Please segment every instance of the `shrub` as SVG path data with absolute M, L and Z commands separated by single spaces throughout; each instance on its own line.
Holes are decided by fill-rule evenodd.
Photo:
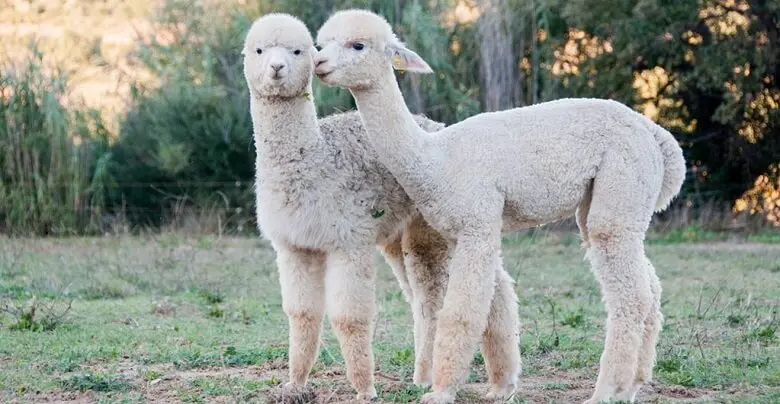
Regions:
M 42 54 L 33 48 L 30 57 L 18 67 L 8 63 L 0 68 L 0 232 L 14 234 L 67 234 L 95 230 L 97 223 L 96 219 L 102 211 L 104 190 L 103 182 L 109 180 L 104 171 L 109 135 L 96 111 L 75 107 L 73 100 L 68 100 L 68 83 L 65 75 L 54 69 L 51 74 L 43 67 Z M 66 109 L 65 100 L 69 101 L 71 110 Z

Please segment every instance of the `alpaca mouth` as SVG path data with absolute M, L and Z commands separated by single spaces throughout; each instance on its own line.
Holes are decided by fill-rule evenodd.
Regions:
M 332 70 L 326 71 L 318 70 L 320 69 L 315 69 L 315 75 L 320 79 L 322 79 L 326 77 L 331 73 L 334 71 Z

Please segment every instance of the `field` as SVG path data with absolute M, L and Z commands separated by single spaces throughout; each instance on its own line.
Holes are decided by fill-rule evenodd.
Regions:
M 158 236 L 55 239 L 0 239 L 0 293 L 4 309 L 0 317 L 0 402 L 264 402 L 272 390 L 286 380 L 287 326 L 282 310 L 273 253 L 267 244 L 251 238 L 186 237 L 168 232 Z M 640 392 L 643 403 L 676 401 L 761 403 L 780 402 L 780 246 L 772 236 L 762 240 L 688 242 L 679 234 L 648 241 L 648 253 L 662 278 L 664 322 L 655 381 Z M 517 280 L 522 326 L 523 377 L 515 402 L 580 402 L 587 398 L 595 381 L 605 318 L 597 286 L 573 233 L 516 236 L 505 240 L 505 265 Z M 411 402 L 425 392 L 410 385 L 413 361 L 411 315 L 389 268 L 377 257 L 378 284 L 375 292 L 379 309 L 375 332 L 378 390 L 382 402 Z M 326 324 L 323 349 L 312 376 L 318 402 L 337 402 L 353 398 L 335 338 Z M 486 388 L 482 360 L 478 354 L 459 402 L 479 402 Z

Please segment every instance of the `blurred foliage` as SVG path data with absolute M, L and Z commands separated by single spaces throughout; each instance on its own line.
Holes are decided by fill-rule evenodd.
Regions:
M 130 220 L 132 225 L 166 225 L 177 212 L 193 209 L 219 209 L 222 225 L 251 227 L 254 150 L 240 50 L 246 30 L 254 19 L 271 11 L 291 13 L 303 19 L 313 34 L 334 10 L 365 7 L 386 16 L 400 38 L 426 59 L 436 72 L 430 75 L 397 74 L 410 109 L 449 124 L 481 112 L 569 97 L 593 97 L 617 99 L 648 115 L 673 132 L 683 146 L 690 168 L 680 204 L 694 210 L 714 200 L 734 202 L 734 210 L 780 218 L 780 89 L 780 0 L 705 0 L 679 2 L 668 0 L 613 1 L 603 0 L 394 0 L 250 0 L 228 3 L 215 0 L 166 0 L 154 13 L 150 25 L 140 35 L 127 63 L 136 74 L 130 86 L 129 101 L 108 154 L 101 140 L 108 136 L 98 119 L 86 112 L 67 113 L 61 106 L 37 121 L 46 126 L 29 131 L 58 140 L 46 144 L 69 144 L 65 130 L 55 124 L 57 114 L 71 117 L 68 125 L 90 129 L 80 137 L 86 146 L 68 147 L 79 154 L 79 171 L 57 170 L 59 183 L 79 183 L 64 194 L 41 187 L 35 197 L 55 198 L 59 209 L 83 211 L 93 205 Z M 342 89 L 326 87 L 314 79 L 314 96 L 320 116 L 355 108 L 351 95 Z M 26 213 L 0 211 L 2 220 L 25 217 Z M 132 10 L 147 8 L 153 3 L 133 0 Z M 7 184 L 0 194 L 6 201 L 15 190 Z M 79 16 L 90 11 L 82 7 Z
M 108 146 L 108 133 L 103 125 L 98 112 L 70 104 L 66 107 L 68 83 L 66 77 L 58 71 L 46 73 L 42 67 L 42 54 L 33 48 L 29 59 L 18 65 L 6 64 L 0 68 L 0 232 L 19 235 L 36 234 L 70 235 L 80 229 L 95 228 L 97 218 L 104 213 L 104 188 L 102 183 Z
M 221 212 L 222 225 L 232 228 L 241 227 L 252 218 L 254 159 L 251 118 L 248 109 L 248 92 L 245 87 L 240 56 L 242 37 L 251 20 L 229 8 L 204 9 L 205 3 L 192 4 L 179 0 L 167 2 L 154 22 L 155 32 L 166 35 L 149 38 L 139 46 L 134 56 L 138 62 L 154 73 L 159 81 L 150 87 L 138 82 L 132 86 L 132 107 L 122 121 L 118 140 L 112 147 L 111 173 L 117 185 L 111 194 L 111 206 L 134 225 L 159 226 L 173 219 L 172 215 L 193 210 L 212 210 Z

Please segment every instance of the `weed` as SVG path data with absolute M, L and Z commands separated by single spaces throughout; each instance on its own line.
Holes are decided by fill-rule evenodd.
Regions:
M 563 319 L 561 320 L 561 324 L 573 328 L 577 328 L 583 326 L 585 323 L 585 318 L 584 311 L 581 307 L 579 310 L 572 312 L 567 312 L 563 313 Z
M 207 316 L 213 318 L 223 318 L 225 314 L 223 309 L 222 309 L 218 307 L 214 306 L 207 312 Z
M 7 302 L 1 311 L 11 315 L 15 322 L 9 326 L 9 329 L 20 331 L 32 331 L 37 332 L 54 330 L 66 320 L 72 306 L 72 301 L 63 302 L 54 300 L 44 301 L 33 297 L 27 306 L 18 306 L 11 302 Z
M 103 373 L 86 372 L 81 374 L 75 375 L 60 381 L 60 386 L 66 390 L 79 391 L 83 392 L 88 391 L 106 392 L 117 391 L 129 391 L 131 387 L 128 383 L 117 376 Z
M 405 385 L 405 386 L 395 389 L 380 390 L 379 395 L 381 397 L 382 401 L 389 402 L 403 403 L 418 402 L 424 394 L 431 390 L 428 388 L 411 385 Z
M 747 316 L 742 314 L 729 314 L 726 319 L 726 323 L 731 327 L 736 327 L 742 325 L 746 322 L 747 318 Z
M 755 340 L 765 345 L 767 345 L 775 341 L 777 337 L 776 332 L 776 327 L 772 325 L 766 325 L 768 326 L 759 327 L 752 330 L 748 336 L 749 339 Z
M 227 395 L 231 393 L 231 389 L 226 386 L 220 380 L 216 380 L 203 378 L 199 378 L 191 381 L 190 384 L 195 387 L 199 388 L 204 394 L 211 396 L 216 396 Z
M 208 304 L 212 305 L 222 303 L 223 303 L 225 299 L 225 295 L 218 291 L 206 290 L 201 290 L 199 293 L 200 297 Z
M 408 347 L 397 351 L 391 356 L 389 363 L 394 366 L 404 367 L 413 365 L 415 360 L 413 348 Z
M 156 370 L 148 369 L 144 371 L 142 376 L 145 381 L 150 382 L 157 379 L 161 378 L 164 374 L 165 373 Z

